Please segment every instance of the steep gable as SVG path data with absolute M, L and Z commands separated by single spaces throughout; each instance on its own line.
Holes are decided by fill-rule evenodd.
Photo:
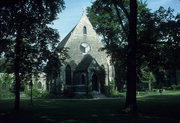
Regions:
M 86 34 L 84 35 L 89 36 L 93 36 L 97 37 L 98 40 L 98 36 L 97 34 L 93 28 L 93 27 L 88 18 L 86 15 L 87 14 L 83 14 L 78 24 L 70 31 L 60 43 L 59 46 L 59 48 L 66 47 L 67 47 L 66 43 L 67 43 L 69 39 L 70 41 L 71 37 L 73 37 L 75 35 L 83 35 L 83 29 L 85 26 L 86 30 Z
M 60 43 L 58 47 L 59 48 L 63 48 L 69 39 L 76 26 L 65 36 L 65 37 Z
M 59 46 L 60 48 L 64 47 L 68 47 L 69 48 L 69 52 L 68 53 L 70 57 L 70 59 L 66 61 L 72 61 L 78 65 L 81 61 L 83 59 L 84 55 L 88 54 L 90 55 L 97 60 L 98 63 L 101 64 L 105 63 L 107 60 L 107 56 L 105 52 L 103 51 L 99 51 L 99 49 L 103 47 L 102 42 L 100 41 L 98 36 L 88 18 L 86 15 L 87 14 L 83 14 L 79 22 L 78 23 L 68 34 L 61 42 Z

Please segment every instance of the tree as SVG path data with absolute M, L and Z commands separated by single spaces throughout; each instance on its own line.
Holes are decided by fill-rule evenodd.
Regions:
M 170 8 L 167 9 L 167 10 L 162 7 L 161 6 L 158 10 L 153 13 L 151 13 L 151 15 L 148 20 L 148 24 L 145 28 L 144 34 L 143 32 L 142 34 L 144 35 L 141 41 L 142 42 L 140 47 L 138 48 L 140 49 L 144 49 L 140 51 L 142 55 L 144 54 L 143 62 L 146 61 L 148 66 L 155 74 L 156 80 L 157 80 L 155 85 L 159 88 L 160 87 L 165 86 L 169 86 L 176 81 L 176 74 L 173 74 L 174 82 L 168 81 L 167 79 L 169 71 L 172 71 L 172 73 L 176 72 L 176 70 L 180 68 L 179 66 L 180 56 L 177 52 L 179 52 L 180 50 L 180 46 L 179 42 L 180 36 L 180 32 L 178 31 L 179 25 L 178 21 L 179 15 L 180 14 L 175 15 L 173 12 L 174 10 Z M 146 35 L 151 34 L 151 37 L 147 38 L 148 36 Z
M 120 1 L 115 0 L 115 1 L 98 0 L 93 4 L 92 11 L 93 9 L 101 11 L 99 13 L 103 15 L 104 18 L 107 18 L 108 14 L 112 16 L 112 15 L 115 16 L 113 20 L 111 17 L 111 20 L 108 18 L 110 21 L 104 24 L 107 24 L 107 26 L 102 25 L 101 27 L 105 27 L 107 29 L 104 31 L 102 31 L 103 36 L 107 46 L 105 49 L 108 49 L 112 55 L 112 58 L 114 58 L 119 60 L 116 61 L 121 61 L 117 58 L 121 57 L 118 57 L 120 52 L 118 51 L 123 51 L 120 49 L 124 49 L 121 47 L 126 47 L 127 53 L 126 51 L 127 58 L 126 56 L 127 73 L 127 83 L 126 104 L 126 108 L 130 108 L 131 112 L 136 112 L 137 108 L 136 99 L 136 83 L 137 79 L 136 68 L 136 53 L 137 45 L 136 47 L 137 37 L 137 28 L 136 30 L 137 22 L 137 1 L 130 1 L 130 10 L 130 14 L 128 11 L 125 7 L 128 3 L 128 1 L 124 1 L 120 0 Z M 123 19 L 122 16 L 120 10 L 125 13 Z M 103 10 L 100 10 L 99 6 L 102 6 Z M 118 44 L 124 44 L 122 43 L 126 44 L 124 46 Z M 122 33 L 122 36 L 117 34 Z M 116 23 L 115 20 L 119 22 L 120 23 Z M 105 14 L 102 14 L 104 10 Z M 108 23 L 109 24 L 111 25 L 109 27 Z M 92 15 L 90 12 L 90 16 Z M 114 9 L 110 8 L 113 7 Z M 107 48 L 107 47 L 110 47 L 111 48 Z M 100 28 L 99 28 L 99 29 L 103 30 Z
M 141 66 L 145 64 L 150 68 L 159 67 L 163 67 L 163 69 L 166 69 L 168 65 L 168 61 L 174 62 L 170 59 L 170 55 L 171 56 L 176 59 L 173 65 L 175 67 L 178 62 L 180 57 L 176 53 L 175 58 L 171 53 L 168 57 L 167 49 L 173 52 L 178 51 L 179 43 L 177 43 L 179 38 L 179 31 L 176 30 L 180 27 L 175 27 L 174 24 L 178 25 L 177 21 L 176 21 L 172 15 L 173 10 L 171 9 L 166 10 L 162 7 L 157 11 L 153 13 L 147 8 L 147 4 L 139 1 L 138 4 L 137 15 L 138 13 L 137 30 L 137 35 L 138 35 L 136 43 L 129 42 L 132 37 L 129 36 L 131 32 L 128 32 L 130 28 L 130 17 L 131 19 L 130 13 L 129 0 L 116 0 L 112 1 L 106 0 L 96 0 L 88 11 L 88 15 L 97 32 L 102 36 L 106 51 L 111 57 L 113 63 L 118 64 L 119 67 L 125 66 L 123 71 L 128 73 L 127 78 L 131 79 L 130 75 L 131 71 L 127 66 L 132 65 L 131 63 L 136 55 L 136 64 L 133 63 L 133 66 L 137 65 L 135 70 L 140 71 Z M 129 97 L 131 98 L 135 97 L 135 88 L 129 90 L 133 91 L 134 95 Z M 134 77 L 132 78 L 139 80 L 136 76 L 134 70 Z M 130 52 L 132 47 L 134 47 L 134 52 Z M 172 45 L 173 49 L 170 49 L 169 45 Z M 126 102 L 131 102 L 128 98 Z M 125 106 L 128 107 L 129 103 Z M 137 37 L 132 34 L 133 36 Z M 137 82 L 133 83 L 134 84 Z
M 12 73 L 12 64 L 9 62 L 8 61 L 6 58 L 0 58 L 0 73 Z
M 143 66 L 141 69 L 140 77 L 138 78 L 140 78 L 140 82 L 145 83 L 149 84 L 148 85 L 149 92 L 150 91 L 152 90 L 152 83 L 155 82 L 156 79 L 155 78 L 154 73 L 153 75 L 152 70 L 151 72 L 148 66 Z
M 20 94 L 20 87 L 23 80 L 32 77 L 32 74 L 36 74 L 41 71 L 42 73 L 43 63 L 47 63 L 47 57 L 53 50 L 57 44 L 59 36 L 56 30 L 49 27 L 48 24 L 51 24 L 53 20 L 55 20 L 58 13 L 61 12 L 64 7 L 64 0 L 58 0 L 54 1 L 50 0 L 3 0 L 0 4 L 1 12 L 1 16 L 0 21 L 1 25 L 0 32 L 0 41 L 5 47 L 0 50 L 5 52 L 6 57 L 10 59 L 10 61 L 14 63 L 14 67 L 13 69 L 15 77 L 15 110 L 19 110 Z
M 109 54 L 111 57 L 111 62 L 114 63 L 115 67 L 116 76 L 115 79 L 116 85 L 121 85 L 123 84 L 121 83 L 125 80 L 125 76 L 122 74 L 118 74 L 121 73 L 126 73 L 123 71 L 126 71 L 126 60 L 127 52 L 126 54 L 127 46 L 127 38 L 121 27 L 118 22 L 119 22 L 113 5 L 110 1 L 100 0 L 96 0 L 98 1 L 94 2 L 92 7 L 90 8 L 88 8 L 88 16 L 94 27 L 97 33 L 102 36 L 102 40 L 105 45 L 103 46 L 105 47 L 100 49 L 102 50 L 106 50 L 107 54 Z M 128 26 L 125 24 L 124 28 L 127 30 Z M 123 21 L 124 23 L 126 19 L 122 17 Z M 120 70 L 124 72 L 122 72 L 118 71 Z M 121 88 L 118 86 L 119 90 Z
M 69 49 L 67 48 L 63 48 L 63 49 L 58 47 L 54 50 L 55 51 L 51 53 L 46 66 L 45 66 L 44 70 L 46 74 L 48 88 L 47 89 L 51 92 L 52 92 L 56 93 L 57 91 L 56 84 L 56 80 L 59 76 L 62 64 L 65 60 L 66 58 L 70 58 L 69 57 L 68 53 L 67 53 Z M 55 85 L 52 88 L 52 82 L 53 80 Z M 60 55 L 57 54 L 62 54 Z M 51 85 L 51 89 L 50 87 Z
M 137 44 L 137 1 L 135 0 L 130 0 L 130 9 L 129 26 L 128 44 L 127 59 L 127 84 L 126 101 L 126 108 L 130 108 L 130 112 L 131 110 L 134 114 L 137 110 L 136 93 L 137 74 L 136 60 Z

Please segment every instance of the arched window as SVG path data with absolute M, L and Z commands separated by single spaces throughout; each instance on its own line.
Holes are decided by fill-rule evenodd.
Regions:
M 87 29 L 85 25 L 83 28 L 83 34 L 87 34 Z
M 85 75 L 83 73 L 81 76 L 81 84 L 85 84 Z
M 42 83 L 40 82 L 38 82 L 38 89 L 42 89 Z
M 68 64 L 66 67 L 65 73 L 66 73 L 65 77 L 66 79 L 66 83 L 67 85 L 71 85 L 71 68 Z
M 2 89 L 6 89 L 6 83 L 4 81 L 2 84 Z

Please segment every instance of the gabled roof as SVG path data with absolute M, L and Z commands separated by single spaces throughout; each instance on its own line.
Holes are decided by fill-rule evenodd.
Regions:
M 74 30 L 76 26 L 66 35 L 66 36 L 59 44 L 58 48 L 63 48 L 69 39 L 71 35 L 71 34 Z
M 93 57 L 90 55 L 88 54 L 84 56 L 84 57 L 78 65 L 75 71 L 77 72 L 78 71 L 87 71 L 88 68 L 92 62 L 93 61 Z
M 91 25 L 92 29 L 93 28 L 87 16 L 86 17 L 86 13 L 83 13 L 83 14 L 80 20 L 76 26 L 72 29 L 60 43 L 58 47 L 59 48 L 60 48 L 64 47 L 66 43 L 67 43 L 71 36 L 71 35 L 78 26 L 79 25 L 85 22 L 87 24 Z
M 92 67 L 94 69 L 101 68 L 95 59 L 89 54 L 87 54 L 87 56 L 86 54 L 76 68 L 75 72 L 85 72 L 90 68 Z

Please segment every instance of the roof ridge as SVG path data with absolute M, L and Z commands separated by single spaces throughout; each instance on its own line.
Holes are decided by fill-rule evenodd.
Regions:
M 64 46 L 67 42 L 70 37 L 72 32 L 73 32 L 77 25 L 65 36 L 65 37 L 59 44 L 58 48 L 60 48 L 64 47 Z

